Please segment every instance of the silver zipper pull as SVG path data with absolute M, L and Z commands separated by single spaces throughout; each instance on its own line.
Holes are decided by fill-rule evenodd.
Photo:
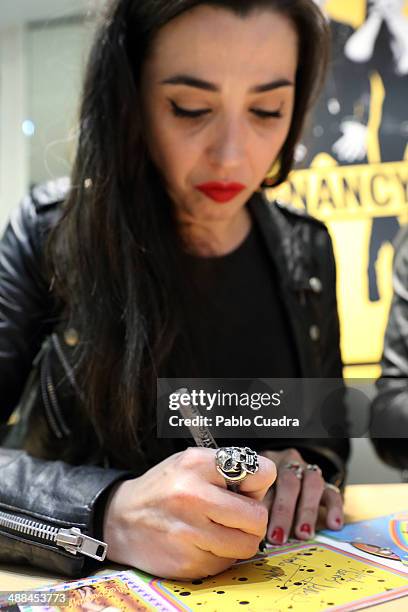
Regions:
M 68 551 L 74 554 L 80 553 L 97 560 L 102 561 L 105 559 L 107 551 L 107 544 L 84 534 L 76 526 L 69 529 L 59 529 L 55 540 L 56 544 L 64 548 Z

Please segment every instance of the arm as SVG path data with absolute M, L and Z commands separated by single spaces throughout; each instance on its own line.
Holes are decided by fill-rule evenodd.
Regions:
M 96 513 L 98 502 L 116 483 L 129 477 L 127 473 L 94 466 L 72 466 L 59 461 L 52 462 L 36 459 L 21 451 L 0 448 L 0 560 L 9 563 L 21 563 L 28 564 L 68 576 L 80 576 L 90 571 L 98 563 L 84 552 L 81 543 L 85 535 L 84 543 L 88 551 L 99 555 L 102 551 L 95 539 L 99 537 Z M 71 528 L 80 529 L 81 536 L 77 541 L 78 545 L 68 551 L 64 545 L 66 534 L 73 543 Z M 31 525 L 30 529 L 23 525 L 29 521 Z M 56 535 L 50 537 L 50 532 Z
M 74 554 L 40 534 L 45 525 L 55 531 L 76 527 L 85 535 L 99 537 L 96 511 L 112 485 L 129 476 L 124 472 L 87 465 L 75 467 L 59 461 L 54 462 L 35 459 L 23 451 L 0 448 L 0 559 L 7 562 L 26 563 L 72 576 L 79 575 L 89 569 L 91 559 L 82 553 Z M 42 264 L 42 246 L 46 224 L 57 210 L 56 204 L 38 212 L 34 201 L 28 196 L 13 216 L 0 243 L 0 377 L 1 421 L 5 423 L 18 402 L 34 357 L 52 322 L 52 304 Z M 38 523 L 39 528 L 26 533 L 15 527 L 26 519 Z
M 404 469 L 408 468 L 408 451 L 405 437 L 408 431 L 408 247 L 408 231 L 404 228 L 396 241 L 393 271 L 393 289 L 394 293 L 384 340 L 384 349 L 381 363 L 382 369 L 381 377 L 377 382 L 377 389 L 378 393 L 372 404 L 372 410 L 371 435 L 374 447 L 382 460 L 394 467 Z
M 40 233 L 38 217 L 33 200 L 28 196 L 13 214 L 0 243 L 0 388 L 1 406 L 0 419 L 2 423 L 6 421 L 18 402 L 23 386 L 31 368 L 32 361 L 40 346 L 42 339 L 47 332 L 46 314 L 50 309 L 50 297 L 46 281 L 41 272 Z

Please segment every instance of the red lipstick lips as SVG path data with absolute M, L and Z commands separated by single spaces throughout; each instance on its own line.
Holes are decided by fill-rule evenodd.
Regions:
M 200 185 L 196 185 L 196 189 L 197 189 L 216 202 L 221 203 L 225 203 L 231 200 L 240 192 L 245 189 L 245 185 L 239 183 L 233 182 L 229 183 L 221 182 L 208 182 Z

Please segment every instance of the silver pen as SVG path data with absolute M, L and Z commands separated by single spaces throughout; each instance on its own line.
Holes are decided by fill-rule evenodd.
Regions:
M 209 448 L 218 449 L 219 447 L 208 427 L 204 425 L 193 425 L 193 418 L 198 416 L 197 423 L 202 423 L 203 418 L 197 406 L 192 405 L 190 402 L 186 405 L 179 401 L 179 409 L 184 419 L 190 419 L 190 425 L 188 425 L 190 433 L 194 440 L 197 446 Z M 227 484 L 227 489 L 233 492 L 239 493 L 239 484 Z M 180 395 L 185 394 L 191 397 L 187 388 L 180 388 L 173 393 Z M 264 537 L 259 545 L 259 552 L 263 553 L 266 546 L 266 540 Z
M 187 405 L 181 402 L 179 404 L 179 409 L 184 419 L 189 419 L 191 424 L 188 426 L 190 433 L 194 440 L 197 446 L 209 448 L 218 449 L 219 447 L 208 427 L 204 425 L 194 425 L 192 424 L 194 417 L 198 417 L 198 422 L 201 423 L 203 418 L 197 406 L 192 405 L 190 401 Z M 239 492 L 239 484 L 227 484 L 228 491 Z M 182 395 L 187 395 L 191 397 L 187 388 L 181 388 L 175 391 L 175 394 Z

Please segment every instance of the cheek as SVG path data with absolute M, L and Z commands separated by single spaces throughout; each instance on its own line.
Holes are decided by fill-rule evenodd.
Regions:
M 201 149 L 200 139 L 189 137 L 181 130 L 177 130 L 174 126 L 170 125 L 166 126 L 159 120 L 155 122 L 155 129 L 151 130 L 150 135 L 150 144 L 149 148 L 154 162 L 168 182 L 185 182 L 187 177 L 200 165 L 199 161 Z
M 278 158 L 282 148 L 285 143 L 289 133 L 291 125 L 291 120 L 287 120 L 289 121 L 282 122 L 277 128 L 271 141 L 272 157 L 274 162 Z
M 266 166 L 269 169 L 279 155 L 281 149 L 285 142 L 288 133 L 289 127 L 281 125 L 264 134 L 253 143 L 252 148 L 252 157 L 256 162 L 257 167 L 264 170 Z
M 194 161 L 193 148 L 186 143 L 183 139 L 171 130 L 166 130 L 160 127 L 153 136 L 152 143 L 150 149 L 153 161 L 164 178 L 167 185 L 173 191 L 179 191 L 186 182 L 188 176 L 194 166 Z

